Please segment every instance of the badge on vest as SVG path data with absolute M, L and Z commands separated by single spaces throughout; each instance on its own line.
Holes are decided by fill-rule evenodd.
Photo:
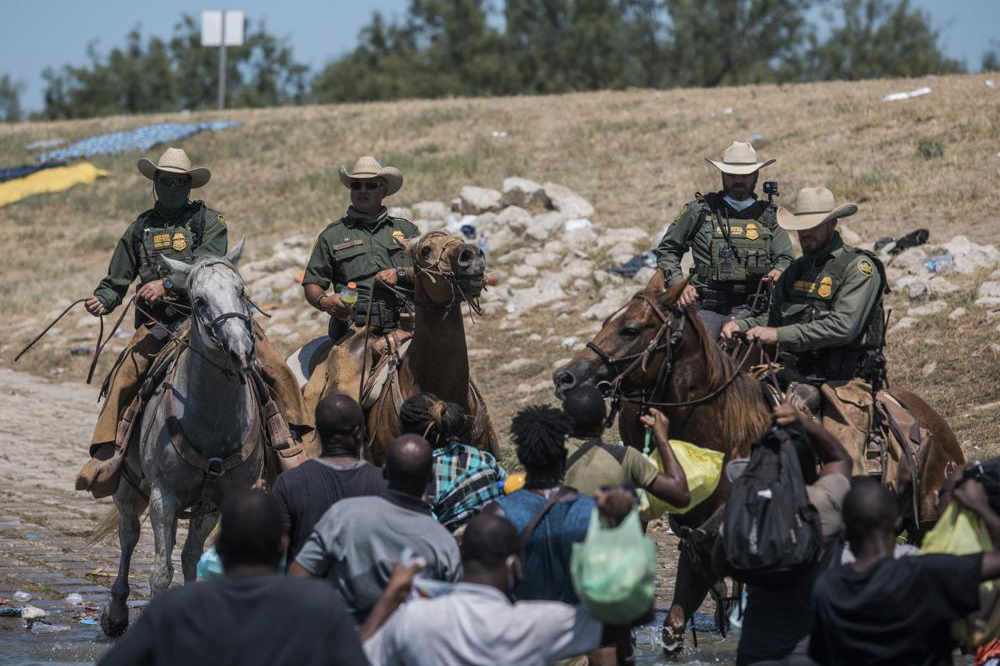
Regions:
M 749 240 L 753 241 L 759 239 L 759 232 L 757 227 L 754 222 L 748 222 L 746 226 L 745 236 Z
M 170 234 L 155 234 L 152 240 L 154 249 L 164 249 L 170 246 L 171 242 L 171 238 Z
M 181 232 L 176 232 L 173 237 L 172 246 L 174 250 L 178 252 L 182 251 L 187 248 L 187 243 L 183 233 Z
M 223 225 L 224 227 L 226 226 L 224 216 L 220 213 L 217 218 L 219 223 Z
M 820 282 L 817 293 L 821 298 L 829 298 L 832 294 L 833 289 L 832 284 L 832 280 L 830 276 L 824 276 Z
M 874 267 L 872 263 L 866 259 L 862 259 L 858 264 L 858 271 L 867 276 L 872 276 L 874 271 Z

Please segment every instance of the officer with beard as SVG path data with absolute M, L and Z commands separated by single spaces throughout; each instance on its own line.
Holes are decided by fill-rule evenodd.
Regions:
M 694 264 L 688 284 L 677 302 L 683 307 L 700 302 L 699 316 L 714 339 L 718 338 L 724 322 L 760 313 L 767 302 L 756 303 L 753 299 L 762 281 L 774 283 L 793 259 L 791 242 L 787 232 L 777 225 L 776 207 L 768 202 L 757 199 L 755 192 L 759 170 L 773 163 L 775 159 L 759 162 L 755 151 L 750 143 L 734 142 L 725 152 L 721 162 L 705 158 L 722 173 L 722 191 L 701 195 L 685 205 L 678 217 L 669 227 L 656 250 L 659 268 L 663 273 L 668 287 L 685 281 L 680 261 L 688 249 L 692 251 Z

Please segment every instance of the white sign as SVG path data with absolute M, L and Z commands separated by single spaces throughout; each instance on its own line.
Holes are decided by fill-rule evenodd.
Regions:
M 223 46 L 223 40 L 225 46 L 242 46 L 244 41 L 244 29 L 245 15 L 243 11 L 237 10 L 233 11 L 209 10 L 202 13 L 202 27 L 201 42 L 202 46 L 213 47 Z

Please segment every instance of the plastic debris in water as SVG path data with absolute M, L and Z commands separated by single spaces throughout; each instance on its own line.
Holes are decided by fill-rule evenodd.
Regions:
M 72 593 L 67 595 L 65 599 L 66 603 L 76 606 L 77 605 L 83 605 L 84 601 L 81 594 L 76 593 Z
M 80 624 L 90 626 L 98 625 L 99 621 L 95 619 L 91 618 L 85 618 L 80 620 Z
M 21 610 L 21 618 L 30 622 L 42 619 L 48 616 L 47 612 L 34 606 L 26 605 Z
M 29 628 L 35 633 L 52 633 L 68 631 L 72 628 L 68 625 L 54 625 L 38 622 Z
M 13 596 L 14 599 L 19 602 L 26 602 L 32 599 L 32 595 L 29 593 L 21 591 L 17 591 Z

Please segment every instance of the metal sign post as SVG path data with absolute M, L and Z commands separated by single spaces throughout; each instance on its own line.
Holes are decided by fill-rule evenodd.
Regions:
M 219 46 L 218 106 L 220 110 L 225 108 L 226 69 L 226 46 L 241 46 L 244 42 L 244 31 L 245 13 L 240 10 L 230 11 L 212 10 L 202 12 L 202 28 L 201 45 L 208 47 Z

